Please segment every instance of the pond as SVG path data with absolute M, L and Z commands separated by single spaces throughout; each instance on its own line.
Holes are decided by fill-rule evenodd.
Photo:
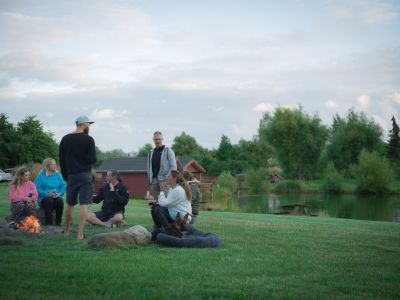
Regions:
M 399 195 L 373 196 L 347 195 L 302 194 L 274 194 L 246 195 L 242 194 L 238 197 L 234 197 L 223 199 L 216 199 L 212 202 L 202 204 L 203 209 L 210 209 L 224 211 L 271 214 L 282 212 L 281 206 L 291 204 L 302 204 L 310 206 L 310 212 L 318 216 L 327 217 L 341 218 L 365 220 L 382 221 L 400 222 L 400 199 Z

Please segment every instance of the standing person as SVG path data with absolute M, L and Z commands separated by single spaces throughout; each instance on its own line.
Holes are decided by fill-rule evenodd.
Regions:
M 107 183 L 103 185 L 98 195 L 93 198 L 93 203 L 99 203 L 103 200 L 103 204 L 100 211 L 93 213 L 89 213 L 88 216 L 87 221 L 92 224 L 97 225 L 108 227 L 112 227 L 114 224 L 117 225 L 123 222 L 125 209 L 129 199 L 129 194 L 127 188 L 123 183 L 117 170 L 107 171 L 106 177 Z
M 162 133 L 160 131 L 156 131 L 153 135 L 153 139 L 155 146 L 155 148 L 151 150 L 148 156 L 147 170 L 150 187 L 150 193 L 154 199 L 158 199 L 160 192 L 160 184 L 165 182 L 166 178 L 170 171 L 177 170 L 177 167 L 175 155 L 172 149 L 164 145 Z
M 8 221 L 19 222 L 23 216 L 35 215 L 36 209 L 36 202 L 38 198 L 37 190 L 34 184 L 30 179 L 30 173 L 28 169 L 24 167 L 20 167 L 17 171 L 14 177 L 9 186 L 8 191 L 8 197 L 10 202 L 11 216 Z
M 199 215 L 199 211 L 200 203 L 202 199 L 202 194 L 199 187 L 200 181 L 197 180 L 192 173 L 188 171 L 184 171 L 183 173 L 183 177 L 187 182 L 189 185 L 191 189 L 192 195 L 191 203 L 192 211 L 192 218 L 190 222 L 190 224 L 194 224 L 198 215 Z
M 45 214 L 45 225 L 52 225 L 55 223 L 56 226 L 61 226 L 62 214 L 63 214 L 64 202 L 62 197 L 64 194 L 66 189 L 66 185 L 61 175 L 57 172 L 57 168 L 56 161 L 52 158 L 47 158 L 43 161 L 42 168 L 35 180 L 35 184 L 39 194 L 38 205 L 44 210 Z M 53 212 L 55 212 L 55 216 L 53 221 Z
M 60 163 L 63 178 L 67 181 L 66 199 L 67 205 L 65 220 L 65 235 L 70 235 L 70 227 L 72 219 L 73 208 L 78 202 L 79 195 L 80 214 L 77 239 L 84 239 L 84 227 L 88 212 L 87 205 L 92 204 L 93 192 L 93 178 L 91 172 L 91 167 L 97 160 L 94 139 L 88 135 L 90 124 L 95 123 L 86 116 L 81 116 L 76 119 L 76 130 L 72 133 L 65 135 L 61 140 L 59 149 Z

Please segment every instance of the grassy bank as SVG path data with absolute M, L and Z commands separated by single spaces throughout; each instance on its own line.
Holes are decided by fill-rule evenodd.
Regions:
M 198 299 L 288 298 L 309 299 L 331 298 L 354 299 L 399 299 L 400 269 L 400 225 L 394 223 L 361 221 L 327 218 L 319 218 L 213 212 L 201 212 L 197 226 L 200 230 L 216 232 L 223 240 L 225 245 L 216 249 L 175 249 L 160 247 L 155 245 L 121 250 L 93 250 L 87 247 L 87 241 L 80 241 L 60 235 L 41 235 L 30 238 L 22 246 L 0 245 L 0 299 L 171 299 L 175 298 Z M 150 229 L 151 223 L 148 208 L 144 201 L 134 200 L 128 204 L 126 216 L 127 227 L 138 223 Z M 3 184 L 0 188 L 0 218 L 8 214 L 8 205 Z M 86 228 L 87 237 L 107 230 L 97 227 Z M 90 211 L 97 210 L 100 205 L 92 205 Z M 73 217 L 76 229 L 77 208 Z
M 303 189 L 300 191 L 303 193 L 324 193 L 322 186 L 323 184 L 323 180 L 306 180 L 303 184 Z M 356 184 L 356 180 L 354 179 L 345 179 L 342 181 L 342 185 L 343 193 L 350 194 L 352 194 L 357 193 Z M 389 193 L 394 194 L 400 194 L 400 180 L 396 180 L 394 181 L 393 181 L 389 188 Z M 277 184 L 271 184 L 270 187 L 271 192 L 278 193 L 280 192 L 276 189 Z

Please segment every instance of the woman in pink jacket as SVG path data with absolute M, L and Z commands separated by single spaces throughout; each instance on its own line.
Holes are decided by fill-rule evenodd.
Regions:
M 36 208 L 36 202 L 38 198 L 38 193 L 36 188 L 34 184 L 30 179 L 30 173 L 27 168 L 21 167 L 17 171 L 14 177 L 9 186 L 8 191 L 8 195 L 11 206 L 11 215 L 10 220 L 15 222 L 20 221 L 23 216 L 35 214 Z

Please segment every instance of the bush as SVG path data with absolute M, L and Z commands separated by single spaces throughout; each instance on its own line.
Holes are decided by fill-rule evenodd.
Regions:
M 322 184 L 322 188 L 325 192 L 334 194 L 341 193 L 342 191 L 342 177 L 336 169 L 333 162 L 331 161 L 330 161 L 327 166 L 324 173 L 324 176 Z
M 303 190 L 304 186 L 303 182 L 298 180 L 285 180 L 277 184 L 275 189 L 276 191 L 285 192 L 298 192 Z
M 363 149 L 359 157 L 359 163 L 354 167 L 353 171 L 356 179 L 356 183 L 357 189 L 360 193 L 366 193 L 373 194 L 387 192 L 392 181 L 394 177 L 394 173 L 392 169 L 388 160 L 384 157 L 380 155 L 376 152 L 369 152 Z
M 236 191 L 237 186 L 237 182 L 236 178 L 226 171 L 224 171 L 218 176 L 217 183 L 219 187 L 220 188 L 227 191 L 232 192 Z
M 265 169 L 260 168 L 258 169 L 250 169 L 245 172 L 245 178 L 244 183 L 245 187 L 249 189 L 251 193 L 258 193 L 265 192 L 268 188 L 267 174 L 265 170 Z

